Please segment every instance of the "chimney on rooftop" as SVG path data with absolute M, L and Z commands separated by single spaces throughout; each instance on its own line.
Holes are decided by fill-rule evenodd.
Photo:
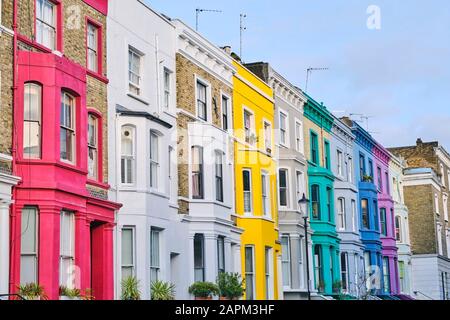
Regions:
M 421 138 L 418 138 L 416 142 L 416 145 L 419 146 L 423 144 L 423 142 Z
M 230 55 L 231 53 L 231 46 L 226 46 L 222 47 L 222 50 L 226 52 L 226 53 Z

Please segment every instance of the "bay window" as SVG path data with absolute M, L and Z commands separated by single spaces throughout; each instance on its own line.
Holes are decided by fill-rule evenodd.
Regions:
M 223 160 L 224 154 L 220 151 L 216 151 L 215 154 L 215 178 L 216 196 L 216 200 L 220 202 L 224 201 L 223 180 Z
M 192 195 L 194 199 L 204 199 L 204 187 L 203 185 L 204 177 L 203 152 L 203 148 L 199 146 L 193 146 L 191 151 L 192 155 Z
M 262 172 L 261 177 L 262 195 L 262 199 L 263 215 L 267 217 L 270 216 L 271 209 L 270 206 L 270 179 L 267 173 L 268 172 Z
M 197 282 L 201 282 L 205 281 L 205 261 L 204 242 L 204 238 L 203 234 L 196 234 L 194 237 L 194 281 Z
M 135 131 L 133 127 L 129 126 L 123 126 L 121 134 L 121 180 L 122 184 L 130 185 L 134 184 L 135 174 L 134 175 L 135 167 L 135 141 L 134 135 Z
M 246 300 L 254 300 L 255 298 L 255 278 L 254 251 L 254 247 L 250 246 L 246 246 L 245 249 L 245 282 L 246 296 Z
M 75 147 L 76 143 L 75 136 L 75 98 L 71 95 L 65 92 L 62 92 L 61 97 L 60 124 L 60 157 L 62 161 L 73 163 L 75 162 Z
M 244 206 L 244 213 L 251 213 L 252 211 L 252 191 L 251 182 L 252 184 L 251 177 L 251 171 L 247 169 L 246 169 L 244 170 L 243 171 L 243 186 Z
M 98 119 L 93 115 L 89 113 L 88 120 L 88 173 L 89 177 L 96 179 L 98 178 Z
M 159 280 L 160 268 L 160 235 L 161 234 L 160 230 L 159 230 L 152 228 L 150 234 L 150 248 L 151 252 L 150 253 L 150 281 L 152 282 L 157 281 Z
M 24 87 L 24 109 L 23 150 L 24 158 L 31 159 L 39 159 L 41 156 L 41 132 L 42 110 L 42 88 L 40 85 L 32 83 L 26 83 Z
M 288 180 L 288 170 L 286 169 L 280 169 L 279 172 L 279 190 L 280 206 L 283 207 L 288 207 Z
M 226 272 L 225 271 L 225 238 L 221 236 L 220 235 L 217 239 L 217 245 L 218 265 L 218 274 Z
M 290 240 L 289 235 L 284 235 L 281 237 L 282 261 L 282 282 L 284 287 L 290 288 L 291 286 L 291 253 Z
M 36 42 L 52 50 L 56 50 L 56 40 L 57 26 L 56 7 L 55 3 L 48 0 L 36 0 L 36 7 L 35 11 L 36 19 Z
M 122 280 L 124 280 L 135 275 L 135 229 L 132 227 L 122 227 L 121 242 L 121 276 Z
M 320 220 L 320 214 L 321 210 L 320 205 L 320 195 L 319 186 L 317 185 L 312 185 L 311 188 L 311 203 L 312 213 L 313 219 L 318 220 Z
M 21 219 L 21 236 L 20 259 L 20 284 L 37 283 L 38 279 L 38 209 L 31 207 L 22 208 Z
M 60 222 L 60 286 L 65 286 L 69 288 L 73 289 L 75 284 L 73 283 L 72 274 L 74 272 L 75 254 L 75 213 L 67 211 L 61 211 Z
M 159 180 L 160 163 L 159 158 L 159 136 L 156 132 L 152 131 L 150 131 L 150 187 L 156 189 L 158 188 Z
M 346 223 L 345 204 L 345 199 L 343 198 L 339 198 L 338 201 L 338 215 L 339 229 L 341 230 L 345 230 L 346 228 Z

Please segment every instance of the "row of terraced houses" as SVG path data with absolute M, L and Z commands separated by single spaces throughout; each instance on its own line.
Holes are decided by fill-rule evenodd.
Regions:
M 439 143 L 418 141 L 414 146 L 386 148 L 353 119 L 336 117 L 323 105 L 287 80 L 266 62 L 244 64 L 230 47 L 218 47 L 183 22 L 157 13 L 140 0 L 0 0 L 0 294 L 15 294 L 20 284 L 39 283 L 50 299 L 59 299 L 59 287 L 90 289 L 98 300 L 120 299 L 122 280 L 133 275 L 140 281 L 143 298 L 150 299 L 150 284 L 157 279 L 175 284 L 177 299 L 191 299 L 187 289 L 195 282 L 215 281 L 220 272 L 236 272 L 245 279 L 245 299 L 333 299 L 343 295 L 357 299 L 450 299 L 450 227 L 449 222 L 450 156 Z

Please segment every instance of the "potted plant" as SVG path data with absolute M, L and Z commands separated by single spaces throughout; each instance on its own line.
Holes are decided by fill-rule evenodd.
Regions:
M 81 299 L 84 300 L 95 300 L 95 296 L 93 294 L 93 290 L 89 288 L 88 288 L 86 289 L 85 290 L 85 294 L 81 296 Z
M 154 300 L 158 301 L 175 300 L 175 285 L 173 284 L 161 281 L 153 281 L 151 285 L 151 299 Z
M 29 283 L 27 284 L 18 286 L 18 294 L 27 300 L 46 300 L 48 299 L 47 295 L 46 295 L 43 287 L 38 284 L 34 283 Z
M 373 180 L 372 176 L 368 175 L 364 175 L 363 178 L 363 182 L 373 182 Z
M 141 298 L 141 293 L 139 289 L 139 281 L 136 277 L 130 276 L 122 280 L 122 290 L 121 299 L 124 300 L 140 300 Z
M 60 286 L 59 291 L 60 300 L 80 300 L 81 296 L 81 292 L 80 290 L 75 288 L 71 289 L 66 287 L 67 286 Z
M 321 293 L 325 292 L 325 283 L 321 280 L 320 280 L 317 285 L 317 289 L 319 293 Z
M 220 300 L 237 300 L 243 296 L 245 290 L 244 287 L 244 282 L 241 278 L 240 274 L 236 273 L 220 273 L 217 279 L 217 285 L 219 290 L 219 294 Z
M 216 284 L 209 282 L 197 282 L 193 284 L 192 284 L 189 289 L 189 293 L 193 295 L 195 298 L 195 300 L 212 300 L 212 297 L 219 294 L 219 290 Z
M 333 292 L 333 293 L 337 294 L 341 294 L 342 292 L 342 282 L 340 281 L 335 281 L 332 286 Z

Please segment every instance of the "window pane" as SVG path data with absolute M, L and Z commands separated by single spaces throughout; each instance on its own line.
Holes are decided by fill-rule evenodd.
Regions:
M 152 229 L 151 234 L 151 266 L 154 267 L 159 267 L 160 265 L 160 249 L 159 238 L 160 232 Z
M 37 239 L 37 213 L 36 209 L 30 208 L 25 208 L 22 210 L 21 223 L 21 254 L 35 254 L 37 251 L 37 247 L 36 243 Z
M 133 239 L 133 229 L 122 229 L 122 248 L 121 252 L 122 256 L 122 265 L 127 266 L 131 266 L 134 264 L 133 253 L 133 248 L 134 244 Z
M 37 260 L 35 255 L 22 255 L 20 261 L 20 284 L 36 283 L 37 281 Z

